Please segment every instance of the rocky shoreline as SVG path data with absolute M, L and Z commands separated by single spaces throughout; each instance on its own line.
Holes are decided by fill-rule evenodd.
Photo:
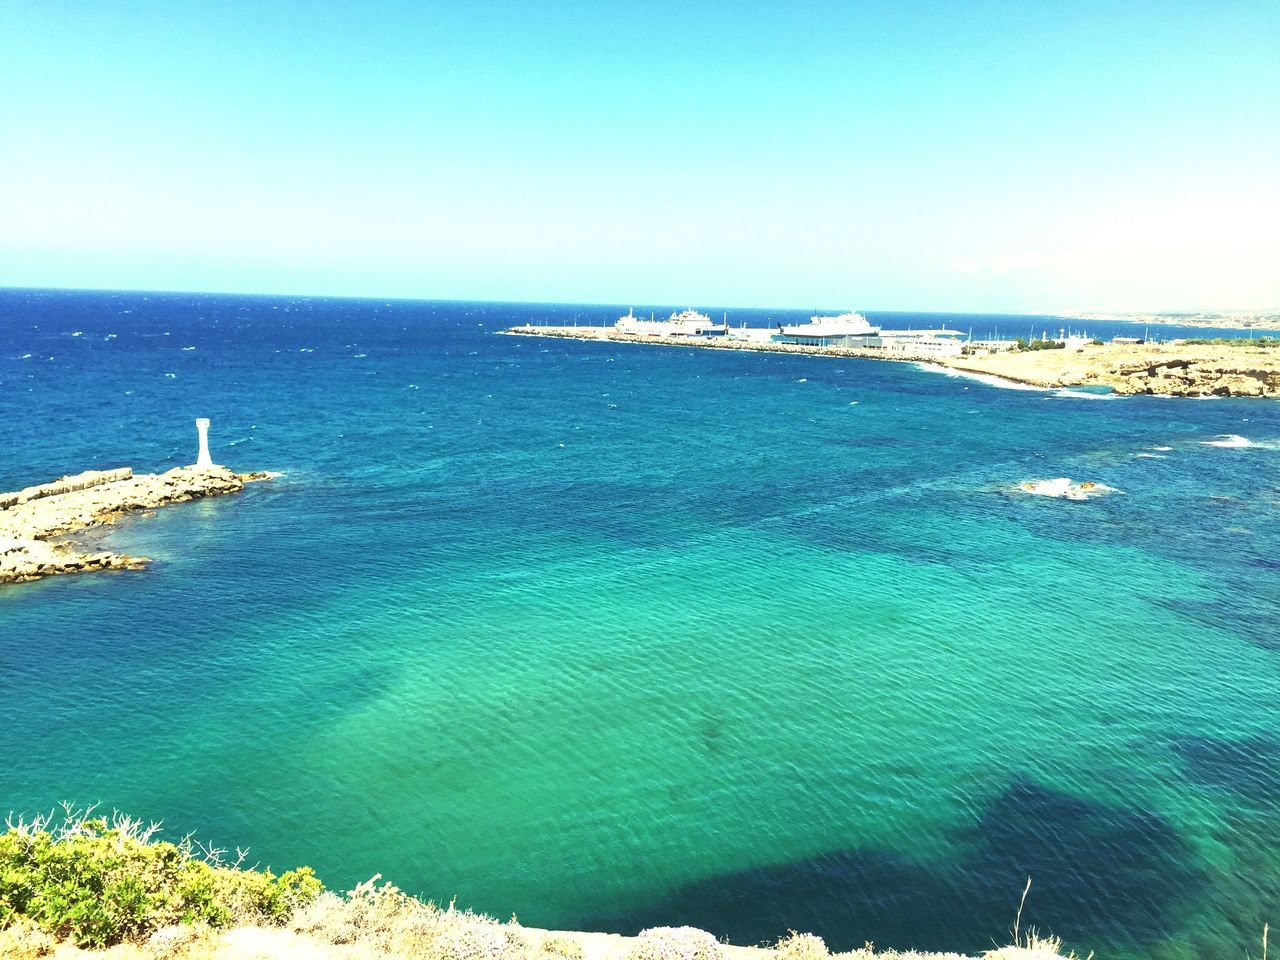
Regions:
M 1118 395 L 1154 395 L 1172 397 L 1235 397 L 1280 398 L 1280 349 L 1250 346 L 1246 340 L 1237 346 L 1176 344 L 1090 346 L 1078 351 L 1053 350 L 946 359 L 938 362 L 952 369 L 1000 377 L 1010 381 L 1044 388 L 1105 387 Z
M 175 468 L 164 473 L 135 475 L 129 467 L 106 471 L 89 471 L 11 493 L 0 493 L 0 584 L 39 580 L 46 576 L 114 569 L 142 569 L 150 558 L 90 550 L 64 537 L 84 529 L 113 523 L 123 517 L 168 505 L 238 492 L 248 483 L 273 476 L 264 472 L 237 474 L 222 466 Z

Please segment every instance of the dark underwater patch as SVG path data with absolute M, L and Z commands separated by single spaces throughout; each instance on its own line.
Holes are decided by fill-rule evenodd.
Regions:
M 1167 937 L 1178 925 L 1177 905 L 1193 897 L 1205 880 L 1192 852 L 1167 820 L 1154 811 L 1133 807 L 1110 806 L 1048 788 L 1028 779 L 1017 780 L 985 810 L 975 830 L 975 851 L 965 868 L 973 885 L 987 885 L 985 899 L 990 902 L 1007 893 L 1010 883 L 1020 887 L 1030 875 L 1033 884 L 1022 922 L 1054 931 L 1077 943 L 1150 943 Z
M 729 873 L 687 884 L 659 902 L 583 921 L 586 928 L 634 933 L 648 926 L 690 924 L 743 944 L 770 942 L 794 928 L 824 936 L 832 950 L 853 949 L 870 940 L 882 947 L 977 952 L 1007 940 L 1027 876 L 1034 878 L 1021 921 L 1083 945 L 1139 946 L 1167 939 L 1179 925 L 1178 905 L 1193 897 L 1204 881 L 1190 851 L 1166 820 L 1150 810 L 1113 807 L 1066 794 L 1025 779 L 1017 780 L 985 810 L 975 826 L 958 839 L 969 852 L 954 862 L 929 861 L 874 847 L 844 849 L 804 860 Z
M 1171 595 L 1152 599 L 1158 604 L 1217 632 L 1229 632 L 1254 645 L 1270 651 L 1280 651 L 1280 622 L 1275 605 L 1269 596 L 1241 589 L 1228 596 L 1197 598 Z
M 791 929 L 810 931 L 823 935 L 832 949 L 848 949 L 873 939 L 877 944 L 903 946 L 910 944 L 926 949 L 954 948 L 966 938 L 953 924 L 953 918 L 963 915 L 964 902 L 954 870 L 935 870 L 893 852 L 873 849 L 839 851 L 811 859 L 724 874 L 686 885 L 666 899 L 615 914 L 584 919 L 585 928 L 632 934 L 654 925 L 692 925 L 729 938 L 735 944 L 753 944 L 775 941 Z M 972 946 L 990 945 L 987 940 L 975 940 Z
M 1173 743 L 1174 750 L 1183 761 L 1188 778 L 1199 785 L 1226 789 L 1254 803 L 1274 807 L 1280 800 L 1280 738 L 1266 732 L 1236 740 L 1200 735 L 1178 737 Z

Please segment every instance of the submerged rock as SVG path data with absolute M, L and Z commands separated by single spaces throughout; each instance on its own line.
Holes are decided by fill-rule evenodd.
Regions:
M 1055 479 L 1025 481 L 1016 486 L 1019 491 L 1035 495 L 1073 500 L 1085 500 L 1115 492 L 1115 488 L 1094 481 L 1074 482 L 1069 478 L 1053 478 Z

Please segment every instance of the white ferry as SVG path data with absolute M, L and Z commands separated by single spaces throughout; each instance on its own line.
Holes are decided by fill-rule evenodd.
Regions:
M 817 340 L 828 340 L 835 338 L 866 336 L 875 336 L 880 332 L 880 328 L 871 325 L 863 315 L 855 312 L 847 312 L 834 316 L 813 316 L 806 324 L 780 325 L 779 332 L 783 337 L 796 337 Z
M 649 336 L 688 336 L 692 337 L 725 335 L 728 324 L 715 322 L 708 316 L 692 309 L 672 313 L 666 321 L 636 317 L 632 308 L 627 315 L 619 318 L 614 329 L 620 333 Z

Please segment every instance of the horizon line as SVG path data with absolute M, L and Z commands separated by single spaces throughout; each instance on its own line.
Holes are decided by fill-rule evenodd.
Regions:
M 229 291 L 119 287 L 91 287 L 0 284 L 0 291 L 25 291 L 83 293 L 117 293 L 171 296 L 180 295 L 368 301 L 392 301 L 408 303 L 500 304 L 518 306 L 617 307 L 624 305 L 632 306 L 643 301 L 592 302 L 561 300 L 486 300 L 451 297 L 431 297 L 396 295 L 350 294 L 313 294 L 293 292 Z M 1010 312 L 1006 310 L 953 310 L 858 307 L 853 312 L 921 314 L 965 316 L 1006 316 L 1075 319 L 1101 319 L 1107 316 L 1167 316 L 1188 315 L 1229 317 L 1236 316 L 1265 316 L 1280 315 L 1280 307 L 1232 308 L 1193 308 L 1126 310 L 1095 308 L 1083 308 L 1074 310 Z M 773 305 L 758 306 L 715 304 L 703 309 L 767 311 L 797 311 L 821 308 Z M 649 300 L 646 305 L 679 306 L 677 302 L 662 304 Z

